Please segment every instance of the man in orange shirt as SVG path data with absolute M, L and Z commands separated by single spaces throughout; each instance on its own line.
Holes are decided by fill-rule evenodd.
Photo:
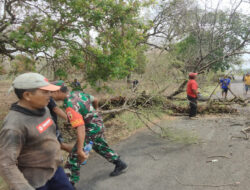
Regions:
M 197 112 L 197 102 L 198 88 L 198 84 L 195 79 L 196 79 L 197 73 L 189 73 L 189 80 L 187 84 L 187 90 L 186 88 L 187 95 L 188 101 L 189 99 L 189 104 L 190 108 L 189 115 L 190 118 L 195 117 Z

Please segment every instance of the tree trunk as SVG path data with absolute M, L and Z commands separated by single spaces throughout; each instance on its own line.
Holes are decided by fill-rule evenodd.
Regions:
M 166 97 L 169 99 L 171 99 L 175 96 L 183 92 L 186 85 L 188 81 L 189 80 L 187 80 L 183 81 L 183 82 L 178 88 L 178 89 L 168 96 Z
M 130 84 L 131 82 L 131 74 L 128 74 L 127 77 L 127 84 Z

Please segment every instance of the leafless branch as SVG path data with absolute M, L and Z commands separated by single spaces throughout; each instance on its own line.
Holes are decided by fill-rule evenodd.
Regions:
M 215 187 L 230 186 L 237 186 L 241 183 L 239 182 L 237 182 L 225 184 L 214 185 L 210 184 L 191 184 L 183 183 L 175 176 L 176 181 L 180 184 L 184 186 L 190 186 L 195 187 L 193 186 L 208 187 Z

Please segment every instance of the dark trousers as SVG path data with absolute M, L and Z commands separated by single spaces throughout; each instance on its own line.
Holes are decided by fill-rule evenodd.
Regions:
M 187 96 L 187 97 L 189 101 L 189 106 L 190 108 L 189 113 L 189 117 L 193 117 L 196 116 L 197 112 L 197 98 L 194 98 L 190 96 Z
M 74 188 L 70 182 L 69 182 L 68 178 L 65 173 L 62 167 L 58 167 L 57 171 L 56 172 L 52 178 L 43 186 L 36 189 L 37 190 L 74 190 Z

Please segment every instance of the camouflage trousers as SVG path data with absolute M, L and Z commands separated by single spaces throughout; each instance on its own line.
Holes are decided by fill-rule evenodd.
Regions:
M 93 143 L 93 150 L 100 155 L 112 163 L 119 158 L 118 154 L 113 151 L 109 146 L 106 141 L 104 137 L 104 135 L 102 131 L 99 132 L 95 134 L 86 134 L 85 143 L 85 144 L 90 142 L 88 141 L 92 141 Z M 74 185 L 80 180 L 80 169 L 81 163 L 79 163 L 77 156 L 77 152 L 76 143 L 75 145 L 68 157 L 67 161 L 65 165 L 65 172 L 69 178 L 70 182 Z

